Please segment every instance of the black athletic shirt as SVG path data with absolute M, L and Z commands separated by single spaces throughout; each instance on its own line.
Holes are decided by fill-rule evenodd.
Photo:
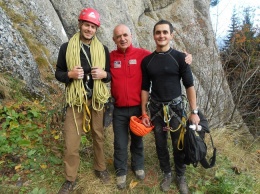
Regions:
M 166 52 L 161 52 L 159 53 L 155 51 L 151 54 L 144 58 L 142 62 L 142 90 L 150 91 L 151 87 L 151 98 L 157 101 L 162 102 L 168 102 L 177 97 L 181 95 L 182 91 L 181 90 L 181 85 L 180 80 L 182 79 L 183 84 L 186 89 L 194 85 L 193 82 L 193 78 L 191 70 L 189 65 L 185 61 L 185 54 L 171 48 Z

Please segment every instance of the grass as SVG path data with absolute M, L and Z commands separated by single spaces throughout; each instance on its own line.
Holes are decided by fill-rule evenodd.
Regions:
M 216 193 L 260 193 L 260 187 L 259 182 L 260 178 L 259 163 L 259 152 L 257 142 L 249 144 L 240 143 L 239 139 L 241 135 L 238 131 L 227 130 L 223 129 L 213 130 L 212 134 L 217 151 L 217 161 L 216 166 L 211 169 L 204 169 L 200 166 L 196 168 L 188 165 L 186 174 L 190 191 L 195 194 L 208 193 L 212 194 Z M 144 181 L 138 181 L 130 170 L 127 176 L 127 188 L 121 191 L 116 188 L 113 164 L 113 132 L 111 126 L 105 130 L 106 140 L 105 147 L 108 169 L 111 175 L 112 180 L 110 184 L 104 185 L 95 177 L 92 166 L 93 157 L 92 154 L 90 133 L 86 137 L 82 138 L 81 155 L 81 163 L 78 178 L 78 183 L 74 193 L 82 194 L 121 193 L 131 194 L 162 193 L 159 189 L 159 184 L 162 178 L 159 167 L 156 155 L 153 135 L 149 134 L 144 137 L 145 153 L 145 163 L 146 177 Z M 0 193 L 46 193 L 51 194 L 57 193 L 64 180 L 63 175 L 63 164 L 57 160 L 62 158 L 63 140 L 61 132 L 56 132 L 53 137 L 58 136 L 59 138 L 55 146 L 51 143 L 33 148 L 41 154 L 33 155 L 35 160 L 39 163 L 27 162 L 31 165 L 42 166 L 39 168 L 34 167 L 32 171 L 28 170 L 18 171 L 11 176 L 3 176 L 0 179 Z M 173 182 L 169 193 L 179 193 Z M 0 171 L 2 166 L 3 160 L 0 163 Z M 37 149 L 44 149 L 44 151 L 40 151 Z

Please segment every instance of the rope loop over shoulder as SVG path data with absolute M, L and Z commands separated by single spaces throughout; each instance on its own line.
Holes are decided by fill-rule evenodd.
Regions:
M 94 80 L 93 92 L 92 101 L 92 105 L 93 109 L 99 111 L 103 109 L 104 105 L 108 100 L 109 96 L 110 98 L 110 93 L 106 84 L 107 83 L 102 82 L 102 80 Z M 92 65 L 94 67 L 99 67 L 105 70 L 106 58 L 104 47 L 97 37 L 96 36 L 92 39 L 90 48 Z

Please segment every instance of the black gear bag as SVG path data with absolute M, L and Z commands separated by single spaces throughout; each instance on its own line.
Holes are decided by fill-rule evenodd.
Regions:
M 192 123 L 188 120 L 187 119 L 186 127 L 186 131 L 184 137 L 184 143 L 185 161 L 184 159 L 185 164 L 190 165 L 188 164 L 193 164 L 194 167 L 197 167 L 198 163 L 202 163 L 201 164 L 205 169 L 213 167 L 215 165 L 216 157 L 216 148 L 214 147 L 213 140 L 210 134 L 210 131 L 208 126 L 208 122 L 204 115 L 199 110 L 198 115 L 200 117 L 200 121 L 199 125 L 201 126 L 201 130 L 200 131 L 190 128 L 191 125 L 192 127 Z M 207 152 L 207 146 L 205 142 L 204 141 L 205 133 L 209 133 L 211 141 L 213 150 L 213 155 L 208 162 L 206 158 Z

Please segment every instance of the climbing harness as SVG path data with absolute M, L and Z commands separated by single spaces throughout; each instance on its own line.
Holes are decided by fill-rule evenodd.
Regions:
M 184 146 L 184 135 L 186 131 L 186 126 L 187 116 L 186 112 L 187 108 L 187 99 L 185 95 L 182 95 L 178 97 L 167 103 L 158 102 L 152 99 L 148 100 L 157 105 L 158 106 L 162 106 L 162 107 L 151 119 L 152 122 L 157 116 L 160 116 L 166 124 L 167 125 L 163 127 L 163 131 L 178 132 L 176 131 L 181 130 L 180 133 L 180 135 L 178 141 L 177 147 L 179 150 L 183 150 Z M 181 102 L 182 115 L 180 119 L 180 117 L 176 112 L 175 113 L 171 107 L 172 105 L 175 106 L 180 104 Z M 173 117 L 174 117 L 178 120 L 180 124 L 179 125 L 176 129 L 172 129 L 171 125 L 170 127 L 170 122 L 172 118 Z M 149 101 L 147 107 L 149 107 L 150 102 Z

